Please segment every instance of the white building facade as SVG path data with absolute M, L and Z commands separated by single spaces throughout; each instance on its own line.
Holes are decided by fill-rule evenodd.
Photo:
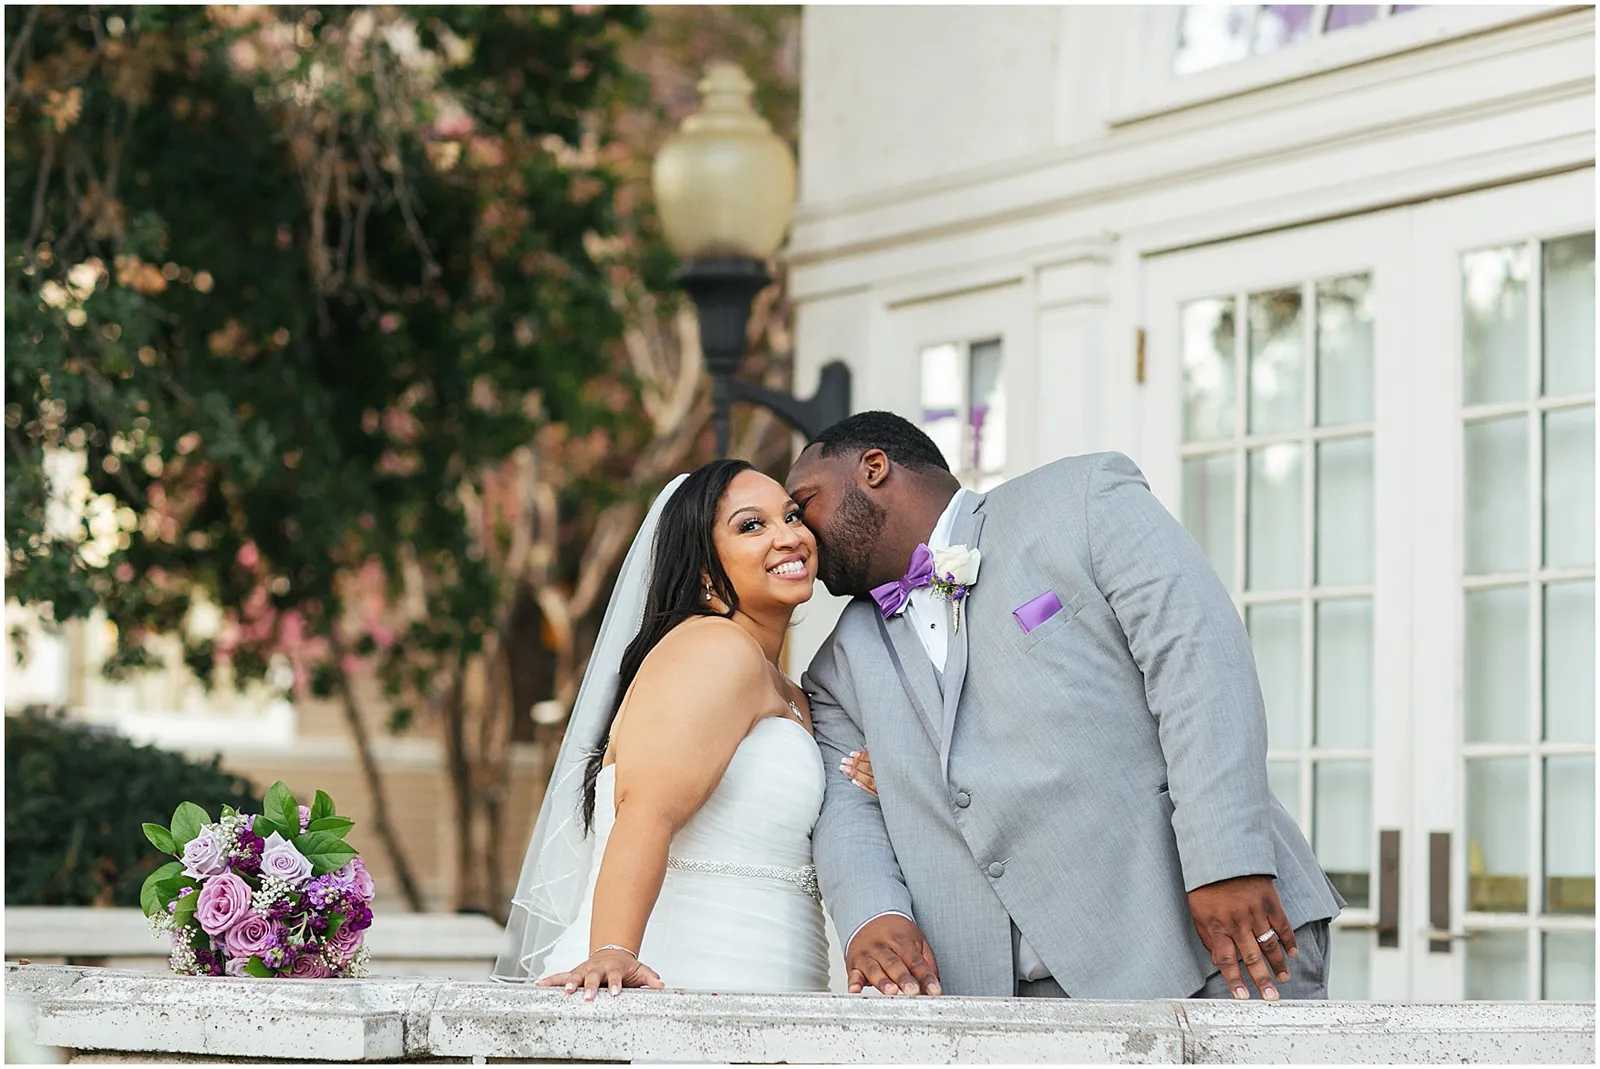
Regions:
M 1068 454 L 1114 449 L 1128 453 L 1209 554 L 1249 626 L 1268 707 L 1271 781 L 1350 904 L 1336 931 L 1334 997 L 1384 999 L 1594 999 L 1594 599 L 1594 12 L 1591 7 L 1273 6 L 808 7 L 805 12 L 800 202 L 788 249 L 802 396 L 830 358 L 852 365 L 855 409 L 888 408 L 922 421 L 969 485 L 981 488 Z M 840 604 L 820 597 L 797 628 L 791 662 L 801 667 L 832 625 Z

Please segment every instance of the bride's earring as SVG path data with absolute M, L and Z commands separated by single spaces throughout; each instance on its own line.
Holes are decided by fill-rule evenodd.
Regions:
M 704 589 L 704 599 L 708 602 L 712 600 L 713 594 L 713 590 L 710 584 L 708 582 Z

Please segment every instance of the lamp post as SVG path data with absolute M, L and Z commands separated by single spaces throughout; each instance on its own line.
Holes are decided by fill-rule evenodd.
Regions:
M 795 164 L 789 148 L 752 108 L 753 85 L 738 65 L 720 62 L 709 65 L 699 87 L 701 106 L 665 144 L 654 162 L 653 179 L 656 199 L 668 244 L 683 263 L 676 280 L 696 304 L 706 367 L 713 377 L 713 416 L 718 456 L 727 454 L 730 434 L 730 407 L 734 400 L 764 406 L 809 438 L 850 413 L 850 373 L 841 361 L 824 366 L 816 395 L 806 401 L 733 378 L 744 351 L 751 301 L 772 281 L 765 264 L 782 243 L 795 197 Z

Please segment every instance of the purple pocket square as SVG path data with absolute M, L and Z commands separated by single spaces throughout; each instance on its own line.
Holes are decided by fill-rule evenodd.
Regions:
M 1052 591 L 1048 590 L 1013 610 L 1013 614 L 1026 635 L 1061 611 L 1062 605 L 1057 595 Z

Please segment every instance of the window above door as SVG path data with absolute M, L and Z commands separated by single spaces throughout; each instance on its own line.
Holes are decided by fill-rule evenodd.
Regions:
M 1111 120 L 1115 126 L 1466 37 L 1547 17 L 1567 9 L 1557 5 L 1156 5 L 1124 9 L 1128 19 L 1123 74 Z

